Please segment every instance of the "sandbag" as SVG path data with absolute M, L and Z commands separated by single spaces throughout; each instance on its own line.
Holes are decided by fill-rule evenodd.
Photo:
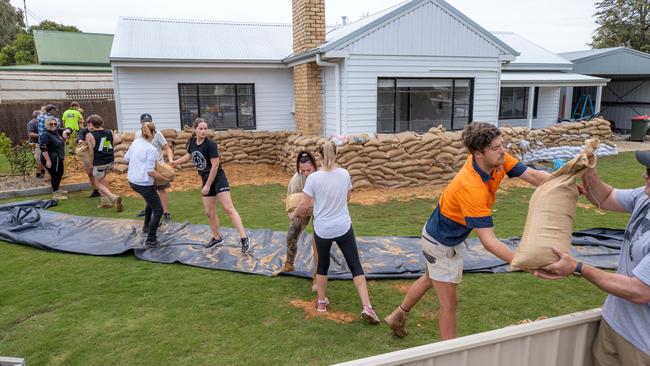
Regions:
M 542 183 L 533 194 L 530 200 L 527 218 L 522 239 L 511 264 L 515 267 L 523 269 L 536 269 L 555 262 L 560 258 L 550 248 L 555 247 L 565 252 L 569 252 L 571 248 L 572 226 L 579 194 L 576 182 L 576 178 L 582 175 L 585 170 L 596 166 L 596 156 L 594 152 L 599 144 L 598 139 L 586 140 L 585 149 L 573 159 L 565 164 Z
M 287 213 L 291 213 L 297 208 L 301 201 L 303 197 L 303 193 L 299 192 L 288 195 L 285 202 L 286 202 L 285 208 Z M 313 216 L 313 207 L 309 207 L 307 210 L 307 216 Z
M 92 167 L 92 162 L 90 159 L 89 151 L 87 145 L 85 144 L 81 144 L 83 145 L 78 145 L 76 149 L 75 150 L 75 154 L 82 162 L 85 167 Z
M 155 179 L 154 182 L 155 185 L 158 186 L 166 184 L 166 183 L 174 180 L 175 174 L 175 170 L 169 165 L 163 162 L 157 161 L 156 163 L 155 170 L 162 175 L 165 179 L 164 181 L 159 179 Z

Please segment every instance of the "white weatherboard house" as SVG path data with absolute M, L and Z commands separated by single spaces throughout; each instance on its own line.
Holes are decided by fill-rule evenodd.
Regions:
M 305 132 L 330 135 L 380 132 L 423 131 L 440 124 L 449 129 L 459 129 L 473 121 L 542 127 L 555 123 L 560 113 L 560 91 L 561 87 L 592 86 L 600 90 L 608 79 L 571 73 L 572 63 L 512 33 L 490 33 L 442 0 L 411 0 L 327 32 L 324 23 L 324 0 L 293 0 L 293 25 L 132 18 L 124 17 L 119 20 L 110 57 L 112 66 L 119 130 L 138 129 L 140 113 L 151 113 L 159 128 L 179 128 L 199 117 L 206 119 L 212 128 L 220 130 L 234 128 L 265 130 L 299 129 Z

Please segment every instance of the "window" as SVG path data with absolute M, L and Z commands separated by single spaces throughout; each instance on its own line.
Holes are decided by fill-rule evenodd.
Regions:
M 499 119 L 527 119 L 528 103 L 528 87 L 505 87 L 501 89 L 499 115 Z M 533 118 L 537 118 L 537 112 L 539 89 L 537 86 L 535 90 L 533 108 Z
M 191 125 L 196 118 L 200 117 L 207 121 L 210 128 L 217 130 L 224 130 L 233 128 L 252 129 L 256 128 L 255 111 L 254 84 L 178 84 L 179 95 L 181 127 L 186 124 Z
M 408 131 L 425 132 L 430 128 L 441 124 L 448 130 L 462 129 L 465 125 L 471 122 L 472 114 L 473 79 L 415 79 L 379 78 L 377 85 L 377 131 L 387 133 Z

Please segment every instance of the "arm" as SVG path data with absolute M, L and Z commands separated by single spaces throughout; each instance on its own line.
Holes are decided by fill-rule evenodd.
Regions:
M 504 244 L 499 241 L 495 235 L 493 226 L 486 228 L 477 228 L 475 229 L 480 240 L 485 249 L 500 259 L 510 264 L 514 256 L 514 252 Z
M 585 278 L 604 291 L 615 296 L 622 298 L 637 304 L 646 304 L 650 302 L 650 286 L 635 277 L 631 277 L 621 274 L 604 271 L 587 264 L 583 264 L 582 274 Z M 536 271 L 535 275 L 541 278 L 548 279 L 559 279 L 567 276 L 576 270 L 577 260 L 558 249 L 553 248 L 554 252 L 560 256 L 560 260 L 543 268 L 546 273 Z
M 86 143 L 88 146 L 89 161 L 90 160 L 92 163 L 94 160 L 94 154 L 95 140 L 92 134 L 90 133 L 89 132 L 86 136 Z
M 174 160 L 173 157 L 173 152 L 169 144 L 165 144 L 164 148 L 166 152 L 168 160 L 170 163 Z
M 292 221 L 295 217 L 301 217 L 306 216 L 306 215 L 308 208 L 313 206 L 313 198 L 303 192 L 303 196 L 300 203 L 296 208 L 289 216 L 289 217 Z
M 202 189 L 202 193 L 203 195 L 207 195 L 212 184 L 217 174 L 219 165 L 219 159 L 220 158 L 216 157 L 210 159 L 212 165 L 207 179 L 205 184 L 203 188 Z
M 170 165 L 175 168 L 177 165 L 182 164 L 190 160 L 191 156 L 189 153 L 188 153 L 176 160 L 172 160 L 170 161 Z
M 537 186 L 541 185 L 541 184 L 547 177 L 552 175 L 546 171 L 528 168 L 518 177 L 521 179 L 532 185 Z
M 583 188 L 586 192 L 586 196 L 588 200 L 598 207 L 607 210 L 621 212 L 630 212 L 620 204 L 617 199 L 613 187 L 603 182 L 599 177 L 595 169 L 591 168 L 586 170 L 583 176 L 583 181 L 584 183 Z

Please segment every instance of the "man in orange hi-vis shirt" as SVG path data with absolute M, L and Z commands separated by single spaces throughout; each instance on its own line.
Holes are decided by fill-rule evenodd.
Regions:
M 506 152 L 500 130 L 490 123 L 471 123 L 462 131 L 463 142 L 470 154 L 462 168 L 444 190 L 434 211 L 423 228 L 421 242 L 427 270 L 409 289 L 402 303 L 384 320 L 397 336 L 402 337 L 408 335 L 405 325 L 409 312 L 430 288 L 434 287 L 439 303 L 439 323 L 440 335 L 443 340 L 455 338 L 457 334 L 456 315 L 457 301 L 457 288 L 462 279 L 463 265 L 462 251 L 466 248 L 465 240 L 474 228 L 482 244 L 488 251 L 509 264 L 515 254 L 495 237 L 492 216 L 492 206 L 495 201 L 495 195 L 501 181 L 507 175 L 512 178 L 517 177 L 537 187 L 548 176 L 548 172 L 528 168 Z

